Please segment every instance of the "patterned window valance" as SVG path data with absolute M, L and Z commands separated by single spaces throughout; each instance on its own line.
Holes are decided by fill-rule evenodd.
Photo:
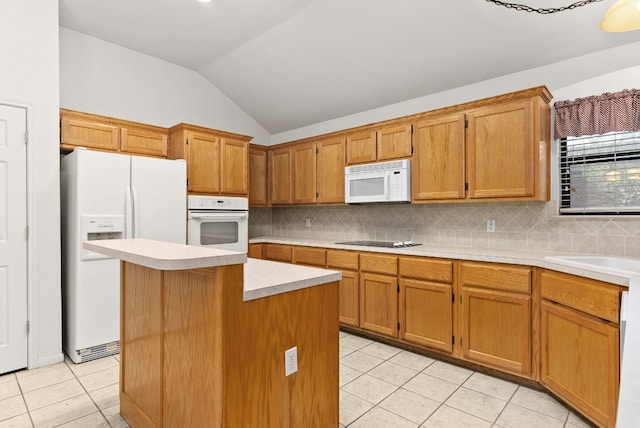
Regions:
M 604 134 L 610 132 L 621 132 L 640 131 L 640 89 L 628 89 L 614 93 L 605 93 L 599 96 L 591 96 L 570 101 L 559 101 L 554 104 L 555 114 L 555 138 L 559 139 L 571 136 L 576 137 L 591 135 Z

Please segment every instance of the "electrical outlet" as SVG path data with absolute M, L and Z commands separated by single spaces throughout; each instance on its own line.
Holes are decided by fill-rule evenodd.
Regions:
M 495 224 L 495 220 L 491 219 L 488 219 L 486 225 L 486 231 L 489 232 L 495 232 L 496 228 L 495 230 L 496 225 Z
M 298 371 L 297 354 L 297 347 L 293 347 L 285 351 L 285 376 L 288 376 Z
M 310 218 L 306 218 L 305 222 L 306 226 L 307 227 L 311 227 L 311 220 Z

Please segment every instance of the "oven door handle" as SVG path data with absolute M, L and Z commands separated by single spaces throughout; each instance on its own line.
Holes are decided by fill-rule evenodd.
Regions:
M 189 218 L 196 219 L 200 219 L 204 220 L 208 219 L 225 220 L 233 220 L 244 219 L 248 217 L 248 213 L 239 213 L 235 214 L 225 213 L 209 213 L 205 214 L 201 213 L 192 213 Z

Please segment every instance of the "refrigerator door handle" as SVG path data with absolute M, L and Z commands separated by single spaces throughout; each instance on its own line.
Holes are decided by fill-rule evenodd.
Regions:
M 125 191 L 125 236 L 128 240 L 133 237 L 133 216 L 132 195 L 131 188 L 132 187 L 128 186 Z
M 136 188 L 132 186 L 132 192 L 133 214 L 133 229 L 132 238 L 139 238 L 139 221 L 140 215 L 138 211 L 138 201 Z

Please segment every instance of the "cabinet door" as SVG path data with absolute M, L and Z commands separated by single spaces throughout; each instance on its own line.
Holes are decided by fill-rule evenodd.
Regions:
M 377 158 L 376 135 L 376 131 L 366 131 L 349 135 L 346 139 L 346 159 L 348 165 L 362 163 L 375 162 Z
M 398 299 L 397 280 L 395 276 L 382 275 L 365 272 L 360 272 L 360 327 L 382 334 L 395 337 L 398 335 L 397 324 L 398 320 L 397 315 L 397 303 Z
M 413 343 L 448 352 L 452 352 L 453 346 L 452 342 L 453 336 L 453 315 L 452 288 L 451 284 L 444 284 L 401 278 L 400 283 L 400 338 Z
M 619 330 L 616 325 L 609 324 L 591 316 L 543 300 L 541 307 L 541 345 L 542 369 L 541 380 L 544 385 L 574 406 L 583 414 L 601 426 L 606 427 L 614 427 L 616 414 L 619 382 Z
M 392 159 L 410 157 L 412 153 L 411 140 L 411 125 L 401 125 L 381 129 L 377 133 L 377 159 L 380 161 Z
M 268 206 L 268 201 L 267 190 L 268 188 L 267 171 L 267 166 L 268 162 L 267 157 L 267 151 L 263 149 L 258 149 L 250 148 L 249 153 L 249 205 L 253 207 L 258 206 Z
M 221 171 L 220 192 L 223 194 L 246 196 L 248 192 L 249 183 L 248 168 L 248 142 L 236 140 L 222 137 L 220 145 L 220 173 Z
M 481 108 L 468 112 L 467 147 L 467 169 L 470 198 L 529 197 L 534 195 L 535 175 L 534 165 L 535 151 L 533 130 L 534 120 L 533 99 L 510 102 L 492 107 Z
M 465 199 L 464 114 L 454 115 L 420 122 L 414 125 L 413 139 L 414 149 L 412 176 L 413 200 L 452 199 Z
M 283 149 L 277 149 L 269 151 L 270 195 L 272 205 L 292 204 L 292 188 L 291 165 L 291 153 L 288 147 Z
M 218 137 L 202 133 L 190 132 L 187 137 L 188 153 L 187 165 L 188 173 L 188 191 L 212 193 L 218 193 L 220 190 L 220 141 Z
M 346 270 L 342 270 L 342 278 L 339 284 L 339 321 L 341 323 L 357 327 L 359 324 L 359 276 L 357 271 Z
M 531 300 L 529 295 L 525 295 L 498 291 L 463 287 L 461 296 L 462 304 L 462 355 L 466 359 L 504 370 L 515 374 L 529 376 L 531 371 Z
M 119 146 L 119 142 L 118 127 L 116 126 L 94 122 L 87 120 L 81 120 L 64 117 L 61 120 L 61 144 L 66 145 L 79 146 L 104 150 L 117 151 Z
M 345 142 L 344 138 L 331 139 L 324 140 L 317 143 L 317 190 L 318 194 L 317 203 L 345 203 L 345 198 L 344 193 L 345 189 L 344 182 L 345 152 Z
M 291 149 L 292 153 L 293 194 L 293 203 L 300 204 L 310 204 L 316 202 L 316 146 L 314 142 L 309 144 L 300 144 L 296 145 Z
M 167 157 L 167 151 L 168 133 L 165 131 L 156 131 L 149 129 L 121 128 L 120 148 L 123 152 L 153 156 L 163 157 Z

